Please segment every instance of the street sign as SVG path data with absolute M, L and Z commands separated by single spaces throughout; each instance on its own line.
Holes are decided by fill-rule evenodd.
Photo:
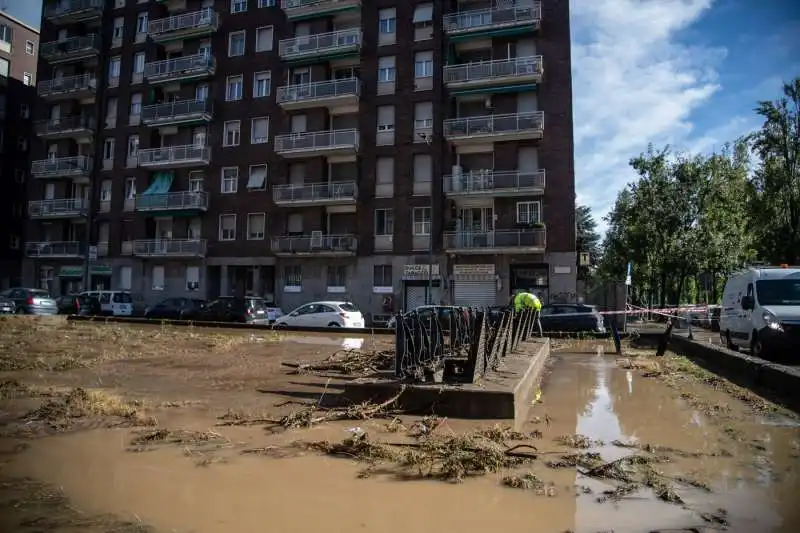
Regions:
M 590 266 L 590 254 L 587 252 L 584 252 L 580 253 L 580 260 L 579 262 L 580 266 Z
M 627 265 L 627 270 L 625 282 L 626 286 L 630 286 L 632 283 L 632 264 L 630 261 Z
M 89 246 L 88 257 L 89 255 L 89 261 L 96 261 L 98 257 L 98 250 L 97 246 Z

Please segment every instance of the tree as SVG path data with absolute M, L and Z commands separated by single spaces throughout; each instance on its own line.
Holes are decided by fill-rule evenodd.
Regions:
M 601 238 L 597 230 L 597 223 L 592 215 L 591 208 L 587 206 L 579 205 L 576 208 L 576 240 L 579 259 L 581 253 L 589 253 L 590 265 L 580 265 L 580 261 L 578 268 L 578 279 L 584 281 L 589 281 L 591 277 L 591 265 L 596 265 L 599 260 Z

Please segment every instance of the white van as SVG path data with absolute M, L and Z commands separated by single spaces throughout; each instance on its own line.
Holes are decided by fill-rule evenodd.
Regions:
M 748 348 L 753 356 L 764 357 L 780 352 L 792 353 L 800 357 L 800 268 L 781 267 L 771 267 L 753 268 L 731 275 L 725 285 L 720 318 L 720 334 L 724 344 L 730 349 Z
M 108 316 L 137 316 L 143 313 L 144 309 L 144 302 L 141 296 L 124 291 L 98 290 L 100 291 L 84 291 L 79 294 L 97 298 L 100 303 L 102 314 Z

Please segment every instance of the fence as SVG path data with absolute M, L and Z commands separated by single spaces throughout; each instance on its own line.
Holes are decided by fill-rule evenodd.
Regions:
M 444 316 L 431 314 L 426 316 L 396 316 L 396 346 L 395 377 L 401 380 L 422 383 L 475 383 L 487 373 L 496 369 L 503 358 L 519 349 L 520 343 L 531 338 L 534 321 L 534 312 L 527 310 L 520 312 L 468 309 L 464 313 L 452 312 Z

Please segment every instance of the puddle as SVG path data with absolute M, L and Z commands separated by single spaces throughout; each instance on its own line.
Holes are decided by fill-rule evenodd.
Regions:
M 364 338 L 349 337 L 349 338 L 317 336 L 310 335 L 304 336 L 287 336 L 281 335 L 279 342 L 306 344 L 330 346 L 337 346 L 347 350 L 361 350 L 365 342 Z

